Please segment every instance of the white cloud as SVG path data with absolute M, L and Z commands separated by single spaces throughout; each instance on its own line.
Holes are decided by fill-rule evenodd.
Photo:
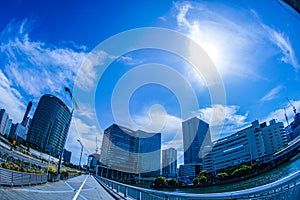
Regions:
M 77 71 L 76 82 L 76 86 L 84 91 L 88 91 L 94 87 L 95 83 L 99 77 L 99 73 L 102 69 L 98 68 L 101 67 L 99 66 L 104 64 L 106 59 L 110 59 L 111 60 L 115 59 L 115 57 L 110 55 L 103 51 L 102 50 L 98 51 L 94 50 L 85 57 L 81 66 L 80 70 Z
M 300 67 L 293 48 L 291 43 L 288 37 L 283 33 L 282 33 L 270 28 L 270 27 L 263 25 L 264 28 L 269 32 L 270 36 L 270 40 L 278 47 L 281 52 L 282 56 L 281 57 L 281 61 L 291 65 L 296 69 L 299 69 Z
M 25 109 L 25 107 L 23 103 L 22 104 L 22 99 L 23 99 L 19 92 L 11 86 L 11 84 L 7 77 L 5 76 L 1 69 L 0 70 L 0 92 L 1 96 L 0 101 L 0 107 L 5 109 L 6 111 L 15 122 L 17 121 L 21 121 L 23 113 L 23 112 Z
M 278 55 L 278 47 L 282 55 L 281 60 L 299 69 L 299 66 L 292 46 L 287 37 L 261 22 L 257 13 L 252 10 L 234 10 L 235 14 L 233 18 L 232 12 L 232 8 L 215 4 L 211 7 L 209 3 L 204 4 L 200 3 L 178 2 L 174 4 L 177 10 L 177 14 L 176 18 L 179 30 L 185 33 L 195 41 L 205 50 L 216 66 L 223 78 L 230 76 L 234 76 L 254 80 L 258 79 L 263 80 L 267 78 L 259 74 L 259 67 L 265 63 L 269 58 Z M 222 8 L 222 12 L 218 11 Z
M 265 96 L 260 99 L 261 102 L 269 101 L 274 99 L 278 97 L 278 93 L 283 89 L 283 86 L 281 85 L 278 86 L 269 91 Z
M 286 114 L 288 118 L 290 124 L 292 121 L 294 116 L 293 109 L 289 103 L 287 101 L 286 104 L 282 106 L 283 108 L 278 109 L 272 112 L 266 117 L 261 121 L 266 122 L 268 122 L 273 119 L 275 119 L 279 122 L 283 122 L 287 127 L 287 123 L 285 117 L 285 113 L 284 108 L 286 108 Z M 300 100 L 294 100 L 296 101 L 291 101 L 291 102 L 295 108 L 300 108 Z
M 247 124 L 247 119 L 248 113 L 243 114 L 238 114 L 239 106 L 231 105 L 231 106 L 216 104 L 206 108 L 201 109 L 194 113 L 197 116 L 201 119 L 206 122 L 210 124 L 211 134 L 213 139 L 217 139 L 219 136 L 219 134 L 231 134 L 235 132 L 243 127 Z
M 30 25 L 27 19 L 20 22 L 13 22 L 7 25 L 1 34 L 1 42 L 0 51 L 4 58 L 0 61 L 10 81 L 15 85 L 23 89 L 26 93 L 35 97 L 39 97 L 46 92 L 58 92 L 63 90 L 63 86 L 69 86 L 76 75 L 77 70 L 86 55 L 86 53 L 81 50 L 77 51 L 69 48 L 56 46 L 39 41 L 33 41 L 30 39 L 28 29 L 30 29 Z

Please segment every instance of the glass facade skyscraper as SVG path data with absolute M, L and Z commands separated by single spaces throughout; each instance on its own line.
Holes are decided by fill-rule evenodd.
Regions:
M 30 128 L 27 135 L 27 141 L 32 146 L 44 152 L 49 153 L 57 158 L 62 153 L 65 143 L 71 120 L 72 114 L 69 109 L 63 101 L 56 97 L 52 95 L 47 94 L 42 96 L 35 111 L 31 124 Z
M 131 130 L 127 128 L 114 124 L 113 124 L 104 131 L 101 150 L 101 162 L 109 168 L 112 169 L 124 172 L 139 174 L 144 177 L 148 176 L 159 176 L 160 172 L 161 148 L 161 133 L 148 133 L 140 130 L 136 131 Z
M 212 144 L 211 143 L 211 137 L 210 133 L 209 124 L 196 117 L 183 121 L 182 126 L 183 135 L 184 155 L 184 164 L 195 163 L 202 163 L 202 154 L 200 151 L 204 146 Z
M 138 139 L 139 139 L 139 173 L 140 173 L 142 177 L 155 177 L 160 175 L 160 171 L 161 167 L 160 163 L 161 157 L 161 133 L 150 133 L 139 130 L 137 131 L 136 131 Z
M 108 167 L 113 169 L 130 173 L 138 173 L 138 158 L 139 142 L 137 137 L 135 137 L 135 132 L 127 128 L 113 124 L 104 131 L 101 150 L 101 162 Z
M 166 177 L 176 177 L 177 169 L 177 150 L 173 148 L 169 148 L 162 151 L 162 175 Z

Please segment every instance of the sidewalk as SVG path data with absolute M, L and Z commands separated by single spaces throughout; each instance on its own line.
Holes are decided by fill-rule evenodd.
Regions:
M 51 200 L 55 199 L 60 200 L 72 200 L 77 193 L 78 197 L 78 200 L 82 199 L 83 200 L 96 200 L 100 199 L 107 200 L 114 199 L 94 178 L 93 176 L 86 175 L 82 175 L 77 177 L 69 179 L 70 180 L 61 181 L 53 183 L 47 183 L 42 185 L 25 187 L 8 188 L 4 188 L 0 189 L 0 199 L 3 200 L 33 200 L 31 199 L 40 200 L 38 199 L 45 200 Z M 78 191 L 81 187 L 81 190 L 78 194 Z

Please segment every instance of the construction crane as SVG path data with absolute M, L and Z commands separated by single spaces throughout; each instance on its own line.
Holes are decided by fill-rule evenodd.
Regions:
M 287 122 L 288 126 L 290 125 L 288 119 L 286 112 L 286 107 L 284 107 L 285 118 Z
M 293 108 L 294 115 L 295 113 L 296 115 L 296 108 L 295 107 L 291 102 L 288 97 L 285 97 L 286 99 Z

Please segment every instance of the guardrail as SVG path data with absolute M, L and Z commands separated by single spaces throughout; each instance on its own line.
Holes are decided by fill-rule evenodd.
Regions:
M 3 186 L 21 186 L 38 184 L 42 184 L 47 182 L 47 175 L 43 174 L 36 174 L 32 173 L 20 172 L 2 168 L 0 168 L 0 185 Z
M 211 199 L 215 200 L 220 199 L 292 199 L 299 198 L 300 194 L 300 171 L 299 171 L 275 182 L 261 186 L 249 189 L 244 190 L 227 192 L 219 193 L 197 194 L 180 193 L 172 192 L 166 192 L 148 189 L 132 186 L 114 181 L 95 175 L 96 180 L 108 188 L 122 197 L 126 198 L 128 197 L 132 199 L 141 200 L 161 200 L 165 199 L 172 200 L 182 200 Z

